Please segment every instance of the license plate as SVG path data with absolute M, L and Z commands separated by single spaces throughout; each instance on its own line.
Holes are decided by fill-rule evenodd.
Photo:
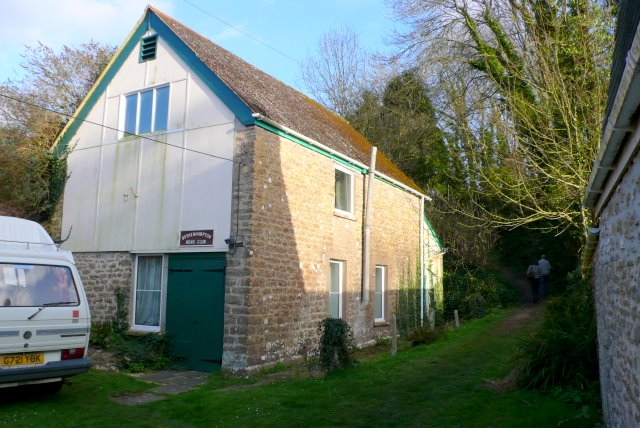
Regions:
M 26 365 L 40 365 L 45 363 L 44 353 L 29 353 L 27 354 L 22 354 L 2 355 L 0 361 L 0 366 L 7 367 L 19 366 Z

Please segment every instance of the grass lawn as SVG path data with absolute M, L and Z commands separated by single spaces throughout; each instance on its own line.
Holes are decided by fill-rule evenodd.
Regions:
M 405 426 L 428 427 L 552 427 L 586 427 L 585 419 L 571 419 L 579 413 L 577 409 L 546 395 L 531 391 L 518 390 L 506 392 L 497 392 L 485 386 L 486 379 L 502 378 L 510 372 L 518 336 L 528 325 L 520 326 L 514 331 L 499 328 L 508 312 L 500 312 L 470 323 L 441 337 L 437 342 L 408 349 L 392 357 L 385 352 L 362 360 L 357 366 L 333 373 L 321 379 L 285 380 L 274 384 L 227 390 L 220 389 L 230 384 L 255 381 L 261 376 L 240 380 L 212 374 L 209 383 L 196 390 L 144 405 L 125 406 L 111 400 L 109 396 L 149 389 L 153 386 L 124 374 L 93 372 L 75 377 L 56 396 L 13 399 L 0 405 L 0 425 L 15 427 L 99 426 L 104 428 L 117 426 L 196 427 L 222 426 L 227 427 L 337 427 Z

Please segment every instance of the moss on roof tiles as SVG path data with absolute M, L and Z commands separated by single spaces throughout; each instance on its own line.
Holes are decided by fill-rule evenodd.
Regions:
M 172 18 L 149 5 L 149 10 L 158 16 L 194 53 L 215 75 L 219 78 L 255 113 L 259 113 L 278 123 L 341 153 L 368 165 L 372 145 L 345 120 L 306 96 L 219 46 Z M 419 186 L 405 174 L 382 153 L 378 151 L 376 169 L 418 191 L 422 192 Z

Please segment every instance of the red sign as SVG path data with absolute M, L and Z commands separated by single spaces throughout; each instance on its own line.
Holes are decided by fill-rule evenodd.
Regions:
M 214 233 L 213 230 L 195 230 L 191 231 L 180 231 L 180 246 L 212 246 L 213 244 Z

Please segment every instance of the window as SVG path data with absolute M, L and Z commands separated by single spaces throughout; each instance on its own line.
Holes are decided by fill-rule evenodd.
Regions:
M 384 321 L 385 317 L 384 309 L 385 301 L 384 297 L 385 295 L 386 271 L 386 266 L 376 266 L 375 271 L 375 279 L 376 283 L 375 294 L 375 310 L 374 308 L 375 321 Z
M 353 214 L 353 177 L 352 173 L 345 169 L 336 167 L 335 172 L 335 201 L 334 208 L 339 212 L 350 214 Z
M 334 318 L 342 318 L 342 306 L 343 262 L 339 261 L 330 261 L 330 274 L 329 295 L 328 316 Z
M 44 305 L 55 306 L 79 306 L 79 298 L 71 270 L 65 266 L 12 263 L 0 263 L 0 307 L 19 306 L 40 306 Z
M 141 42 L 140 55 L 140 62 L 142 62 L 155 59 L 156 55 L 157 42 L 158 34 L 146 37 L 144 37 Z
M 169 86 L 166 85 L 130 94 L 125 96 L 124 109 L 124 132 L 128 134 L 141 134 L 166 130 L 168 121 L 169 93 Z
M 139 330 L 160 331 L 161 304 L 163 274 L 163 256 L 159 255 L 153 256 L 137 256 L 137 262 L 135 291 L 133 328 Z

